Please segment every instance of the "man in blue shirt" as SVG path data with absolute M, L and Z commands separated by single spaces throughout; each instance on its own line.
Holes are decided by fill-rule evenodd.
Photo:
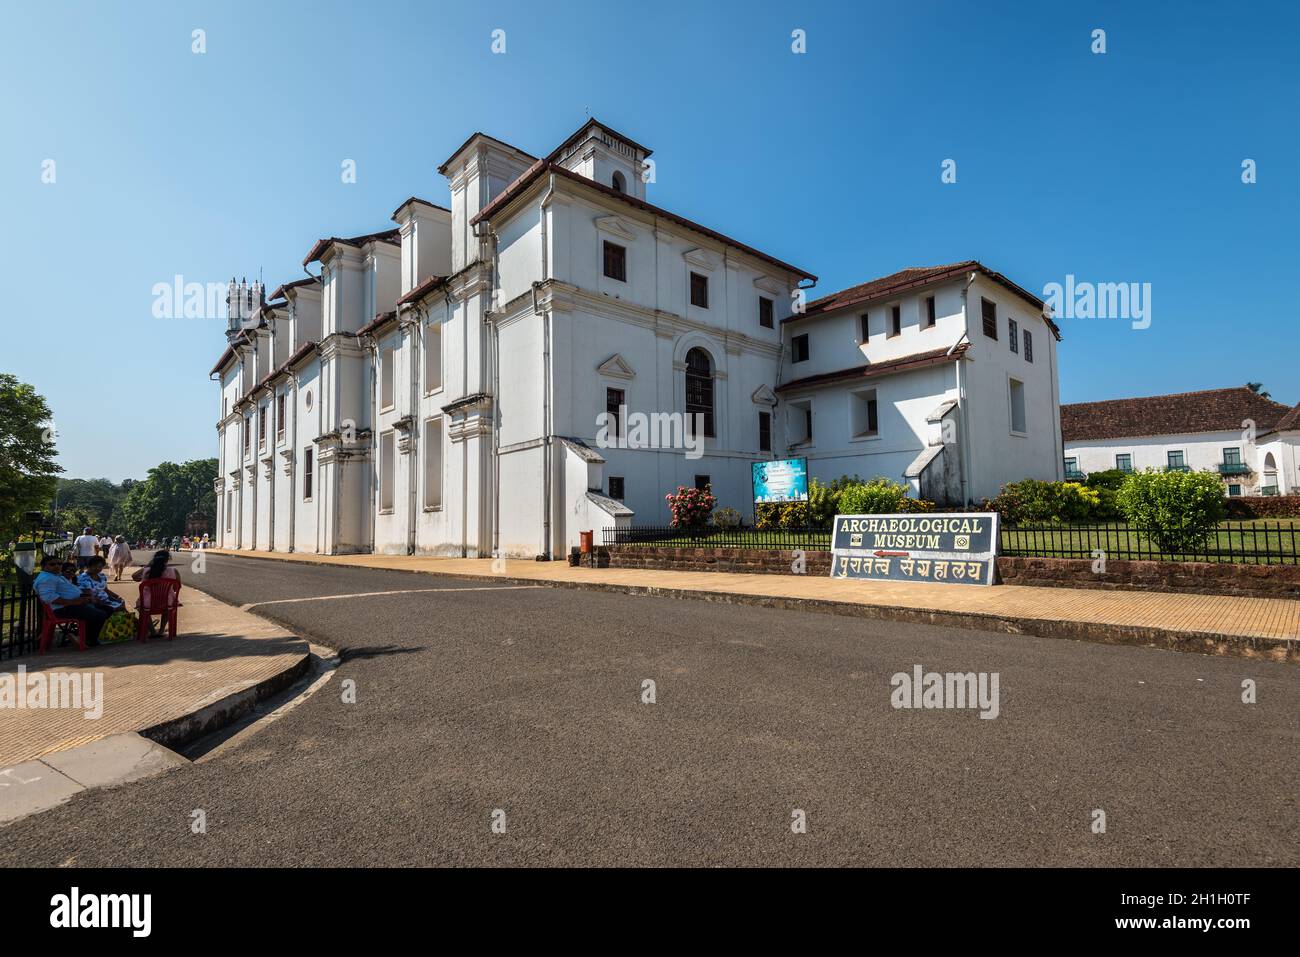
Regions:
M 59 616 L 78 619 L 84 632 L 87 646 L 99 645 L 99 633 L 110 613 L 95 603 L 93 596 L 66 579 L 61 575 L 62 561 L 58 556 L 45 556 L 42 563 L 42 570 L 33 581 L 33 589 L 39 599 L 54 608 Z

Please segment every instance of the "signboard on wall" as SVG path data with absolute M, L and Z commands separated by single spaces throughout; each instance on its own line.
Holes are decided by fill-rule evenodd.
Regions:
M 973 513 L 894 514 L 886 515 L 837 515 L 833 527 L 831 578 L 994 585 L 999 539 L 999 515 L 994 512 Z
M 806 502 L 808 498 L 807 458 L 790 459 L 752 462 L 752 479 L 755 504 L 795 502 Z

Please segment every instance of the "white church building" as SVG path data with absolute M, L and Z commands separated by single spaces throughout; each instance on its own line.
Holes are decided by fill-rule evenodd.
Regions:
M 552 558 L 564 557 L 584 530 L 670 521 L 665 495 L 680 486 L 710 486 L 722 505 L 752 516 L 751 462 L 805 456 L 813 477 L 882 476 L 908 483 L 912 494 L 950 504 L 977 502 L 1013 479 L 1062 477 L 1056 328 L 1035 296 L 976 261 L 906 270 L 817 299 L 814 274 L 646 201 L 648 149 L 592 119 L 542 159 L 477 132 L 438 168 L 450 184 L 447 206 L 411 197 L 391 214 L 396 227 L 360 236 L 321 238 L 304 257 L 306 276 L 265 294 L 257 284 L 231 283 L 226 349 L 210 373 L 221 386 L 217 543 L 220 547 L 329 554 L 368 552 Z

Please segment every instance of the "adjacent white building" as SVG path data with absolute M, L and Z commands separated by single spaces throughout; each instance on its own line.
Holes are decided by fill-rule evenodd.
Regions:
M 1231 388 L 1138 398 L 1071 404 L 1062 407 L 1062 426 L 1065 449 L 1064 467 L 1068 478 L 1082 478 L 1092 472 L 1105 470 L 1140 471 L 1146 469 L 1204 470 L 1219 473 L 1227 496 L 1296 494 L 1300 484 L 1300 404 L 1293 408 L 1263 397 L 1246 386 Z
M 1061 477 L 1055 328 L 1037 298 L 976 261 L 905 271 L 808 303 L 813 274 L 646 201 L 647 148 L 592 120 L 543 159 L 476 132 L 439 169 L 450 186 L 447 206 L 411 197 L 392 214 L 396 229 L 317 241 L 303 261 L 307 276 L 271 292 L 232 282 L 227 348 L 211 372 L 221 383 L 217 541 L 222 547 L 325 553 L 364 552 L 561 557 L 587 531 L 628 523 L 667 525 L 666 492 L 709 483 L 721 504 L 752 514 L 750 464 L 759 459 L 807 456 L 814 477 L 883 475 L 909 483 L 914 493 L 948 503 L 976 502 L 1012 479 Z

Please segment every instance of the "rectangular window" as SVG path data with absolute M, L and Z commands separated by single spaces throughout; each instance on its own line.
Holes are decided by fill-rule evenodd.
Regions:
M 850 427 L 854 438 L 872 437 L 878 435 L 878 409 L 876 392 L 874 389 L 850 393 Z
M 901 305 L 895 305 L 891 307 L 888 337 L 891 338 L 901 335 Z
M 925 298 L 925 328 L 935 327 L 937 321 L 936 304 L 936 300 L 934 296 L 930 296 Z
M 798 445 L 812 443 L 812 416 L 811 399 L 796 403 L 790 403 L 788 415 L 788 433 L 791 438 L 791 445 Z
M 608 480 L 608 497 L 621 501 L 625 499 L 624 478 L 620 476 L 610 476 Z
M 1024 338 L 1024 357 L 1027 362 L 1033 362 L 1032 336 L 1030 331 L 1026 329 L 1023 334 Z
M 1228 487 L 1228 495 L 1234 497 L 1242 495 L 1242 487 L 1238 484 L 1230 484 Z
M 1008 320 L 1009 346 L 1011 353 L 1017 353 L 1019 350 L 1019 333 L 1017 320 L 1012 319 Z
M 276 403 L 276 428 L 277 440 L 284 440 L 286 429 L 285 415 L 286 397 L 284 392 L 277 394 Z
M 869 313 L 863 313 L 860 317 L 860 342 L 864 344 L 869 341 Z
M 424 509 L 441 508 L 443 496 L 443 451 L 442 434 L 443 420 L 441 416 L 425 420 L 423 449 L 424 457 Z
M 1184 455 L 1184 451 L 1171 451 L 1167 452 L 1167 468 L 1170 470 L 1182 470 L 1186 468 Z
M 392 512 L 394 508 L 396 468 L 396 433 L 391 430 L 380 435 L 380 487 L 379 508 L 381 512 Z
M 242 430 L 243 449 L 246 454 L 250 446 L 251 426 L 249 421 L 246 417 L 242 419 Z
M 609 241 L 604 241 L 603 248 L 604 276 L 620 281 L 626 282 L 626 247 Z
M 1241 465 L 1241 452 L 1240 448 L 1223 448 L 1223 461 L 1225 465 Z
M 771 452 L 771 412 L 761 411 L 758 413 L 759 421 L 759 450 L 765 452 Z
M 443 387 L 443 336 L 441 323 L 431 322 L 425 325 L 424 350 L 424 393 L 435 392 Z
M 1027 430 L 1026 417 L 1025 392 L 1023 383 L 1015 379 L 1009 379 L 1010 420 L 1010 431 L 1017 434 L 1026 434 Z
M 807 361 L 809 357 L 809 338 L 808 334 L 803 334 L 792 337 L 792 362 L 797 363 Z
M 998 334 L 996 318 L 996 308 L 994 303 L 985 299 L 981 299 L 982 319 L 982 326 L 984 335 L 995 340 L 998 338 Z
M 303 497 L 304 501 L 311 501 L 313 493 L 313 449 L 309 447 L 304 450 L 303 475 Z
M 389 347 L 381 350 L 380 357 L 380 385 L 381 409 L 389 409 L 394 406 L 395 398 L 395 385 L 394 381 L 395 365 L 393 348 Z
M 765 297 L 759 297 L 759 320 L 761 328 L 774 328 L 774 303 L 772 299 Z
M 1067 476 L 1078 473 L 1077 461 L 1078 463 L 1077 457 L 1068 457 L 1064 459 L 1064 470 Z
M 1132 461 L 1132 456 L 1129 452 L 1115 455 L 1115 469 L 1125 472 L 1130 472 L 1133 470 Z
M 233 492 L 227 492 L 225 502 L 225 517 L 226 519 L 225 528 L 228 533 L 233 530 Z
M 606 405 L 607 421 L 609 425 L 608 433 L 613 439 L 623 435 L 620 415 L 621 409 L 625 402 L 625 394 L 623 389 L 606 388 Z
M 708 278 L 693 271 L 690 275 L 690 301 L 692 305 L 703 308 L 708 308 L 709 304 L 708 293 Z
M 259 449 L 265 448 L 266 442 L 266 416 L 267 408 L 265 404 L 258 406 L 258 441 Z
M 694 479 L 694 486 L 696 490 L 703 491 L 707 491 L 711 483 L 711 477 L 708 475 L 695 474 Z

